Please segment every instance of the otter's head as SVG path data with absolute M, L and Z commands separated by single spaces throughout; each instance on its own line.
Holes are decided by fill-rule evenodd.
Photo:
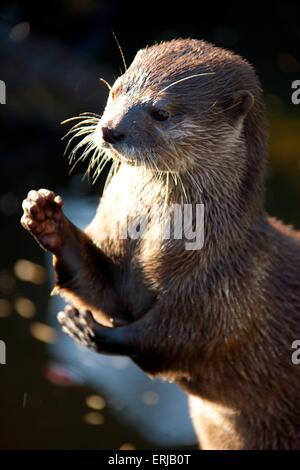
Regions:
M 228 51 L 214 46 L 203 41 L 187 39 L 165 42 L 140 50 L 126 72 L 118 78 L 112 87 L 105 110 L 95 132 L 95 141 L 107 156 L 136 165 L 148 166 L 154 169 L 178 172 L 194 172 L 196 167 L 201 171 L 224 171 L 227 166 L 230 171 L 243 172 L 248 162 L 236 160 L 237 155 L 248 154 L 248 158 L 258 158 L 265 144 L 264 111 L 260 86 L 252 67 L 240 57 Z

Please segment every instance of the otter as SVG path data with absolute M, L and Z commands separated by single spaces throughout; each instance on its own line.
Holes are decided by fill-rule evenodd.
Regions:
M 291 361 L 291 345 L 300 335 L 300 236 L 298 232 L 266 214 L 264 206 L 267 154 L 267 129 L 265 108 L 262 89 L 253 67 L 239 55 L 200 40 L 178 39 L 151 46 L 139 51 L 130 66 L 111 87 L 107 104 L 101 119 L 93 115 L 85 116 L 85 127 L 76 127 L 93 154 L 91 161 L 97 171 L 106 159 L 112 159 L 116 166 L 102 197 L 95 218 L 84 231 L 79 230 L 63 215 L 63 199 L 50 190 L 30 191 L 23 204 L 22 224 L 53 257 L 56 291 L 72 303 L 57 315 L 64 331 L 81 343 L 100 353 L 130 356 L 146 373 L 174 381 L 187 392 L 194 426 L 202 449 L 300 449 L 300 370 Z M 154 218 L 152 208 L 163 218 L 165 209 L 173 204 L 204 205 L 204 243 L 201 249 L 186 250 L 185 238 L 150 237 L 152 230 L 163 225 Z M 110 226 L 124 224 L 145 213 L 150 214 L 145 237 L 113 237 Z

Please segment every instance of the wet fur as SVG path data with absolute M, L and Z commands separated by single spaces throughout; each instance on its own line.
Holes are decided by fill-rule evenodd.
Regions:
M 103 119 L 112 120 L 114 127 L 129 129 L 132 142 L 122 148 L 123 156 L 134 159 L 135 164 L 123 162 L 104 193 L 95 218 L 83 234 L 79 232 L 80 254 L 67 259 L 54 257 L 57 290 L 77 306 L 90 309 L 99 321 L 110 324 L 110 318 L 133 322 L 140 347 L 140 355 L 134 359 L 146 372 L 173 380 L 185 389 L 190 397 L 192 419 L 202 447 L 208 449 L 300 449 L 300 369 L 291 362 L 291 343 L 300 336 L 300 234 L 268 217 L 264 210 L 265 172 L 267 153 L 267 136 L 265 111 L 261 87 L 252 67 L 237 55 L 198 40 L 177 40 L 149 47 L 139 52 L 131 66 L 113 87 Z M 163 210 L 166 199 L 170 203 L 205 203 L 205 243 L 202 250 L 188 252 L 180 241 L 118 240 L 109 236 L 112 220 L 121 219 L 124 211 L 133 219 L 142 205 L 145 212 L 155 204 Z M 126 111 L 135 104 L 150 100 L 168 105 L 177 120 L 160 128 L 146 115 L 131 126 Z M 205 75 L 178 84 L 161 93 L 162 88 L 183 77 L 197 73 Z M 171 168 L 180 176 L 182 185 L 171 177 L 167 188 L 167 172 Z M 121 153 L 110 148 L 108 155 L 119 159 Z

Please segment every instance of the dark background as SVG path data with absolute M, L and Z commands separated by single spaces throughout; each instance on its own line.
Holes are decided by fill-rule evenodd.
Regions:
M 138 3 L 88 0 L 63 0 L 47 2 L 0 1 L 0 79 L 5 81 L 7 88 L 7 104 L 0 106 L 0 336 L 9 346 L 9 358 L 7 366 L 0 366 L 0 448 L 118 448 L 125 442 L 130 442 L 138 448 L 146 448 L 150 445 L 139 435 L 120 424 L 114 416 L 109 416 L 109 424 L 99 443 L 99 428 L 80 424 L 77 416 L 84 411 L 83 397 L 93 392 L 83 386 L 70 389 L 51 384 L 41 372 L 48 358 L 45 344 L 49 340 L 38 341 L 38 333 L 31 334 L 40 324 L 46 322 L 45 312 L 49 293 L 49 284 L 43 281 L 42 276 L 34 282 L 25 281 L 15 267 L 20 258 L 43 266 L 45 256 L 19 225 L 21 201 L 30 189 L 41 187 L 67 191 L 71 195 L 83 197 L 101 192 L 102 180 L 93 186 L 80 180 L 86 166 L 80 164 L 70 176 L 67 161 L 63 156 L 64 144 L 60 141 L 65 131 L 59 123 L 64 119 L 84 111 L 101 113 L 108 93 L 98 79 L 102 77 L 112 83 L 120 73 L 122 62 L 112 31 L 116 33 L 129 65 L 138 49 L 154 42 L 177 37 L 190 37 L 201 38 L 231 49 L 248 59 L 255 67 L 264 87 L 270 123 L 270 166 L 268 184 L 267 205 L 269 212 L 300 228 L 299 200 L 300 196 L 300 108 L 291 103 L 291 82 L 300 78 L 300 5 L 292 2 L 268 3 L 264 12 L 262 2 L 217 3 L 206 0 L 202 2 L 164 2 L 150 1 Z M 21 405 L 25 383 L 33 398 L 31 404 L 23 410 Z

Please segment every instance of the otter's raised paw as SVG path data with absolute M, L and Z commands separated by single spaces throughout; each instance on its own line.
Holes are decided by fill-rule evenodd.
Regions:
M 96 344 L 94 340 L 95 336 L 95 332 L 93 330 L 97 324 L 92 315 L 89 311 L 80 311 L 72 306 L 68 305 L 63 309 L 65 310 L 58 313 L 57 318 L 59 322 L 62 326 L 62 330 L 67 334 L 73 338 L 79 343 L 94 350 L 98 350 Z
M 46 189 L 41 189 L 37 191 L 33 190 L 28 193 L 27 197 L 23 202 L 22 206 L 24 213 L 21 219 L 21 223 L 25 229 L 29 231 L 37 240 L 42 247 L 54 253 L 59 250 L 66 238 L 68 222 L 62 211 L 63 201 L 60 196 L 55 195 L 55 193 Z

